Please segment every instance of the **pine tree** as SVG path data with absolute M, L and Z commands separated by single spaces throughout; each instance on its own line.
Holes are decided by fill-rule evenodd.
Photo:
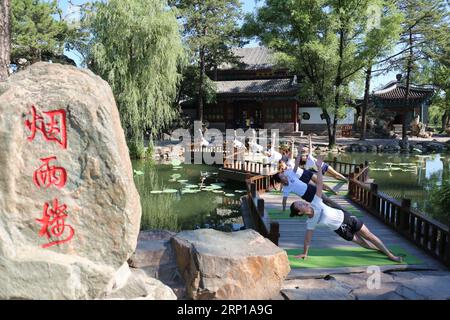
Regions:
M 57 1 L 27 0 L 12 0 L 11 17 L 12 38 L 11 39 L 12 44 L 11 61 L 16 64 L 21 57 L 32 63 L 46 59 L 50 59 L 55 56 L 63 56 L 64 46 L 67 30 L 67 24 L 63 21 L 58 21 L 56 17 L 58 13 Z
M 409 110 L 410 102 L 410 90 L 413 78 L 415 73 L 419 72 L 420 66 L 422 62 L 429 58 L 430 47 L 433 42 L 432 39 L 437 40 L 436 35 L 440 25 L 448 23 L 448 17 L 446 1 L 438 0 L 399 0 L 398 5 L 405 18 L 402 26 L 402 30 L 399 44 L 402 54 L 390 61 L 394 69 L 400 70 L 405 73 L 405 80 L 406 90 L 404 100 L 404 108 Z M 407 113 L 405 112 L 403 119 L 403 129 L 402 140 L 405 142 L 407 138 Z M 449 34 L 445 34 L 442 40 L 447 38 Z
M 216 66 L 233 58 L 229 51 L 231 47 L 239 44 L 237 21 L 240 16 L 240 2 L 237 0 L 174 0 L 169 3 L 179 9 L 179 16 L 184 28 L 184 36 L 186 40 L 192 56 L 191 63 L 197 67 L 196 77 L 192 79 L 195 83 L 196 89 L 197 116 L 198 120 L 203 121 L 203 112 L 205 96 L 205 89 L 208 85 L 208 80 L 205 72 Z

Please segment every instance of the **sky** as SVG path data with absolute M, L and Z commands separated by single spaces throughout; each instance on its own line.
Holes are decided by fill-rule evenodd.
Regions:
M 371 85 L 372 89 L 378 89 L 389 82 L 395 80 L 395 76 L 396 72 L 390 72 L 386 74 L 374 76 L 372 79 Z M 256 8 L 262 5 L 263 1 L 261 0 L 241 0 L 242 6 L 244 13 L 249 13 L 254 12 Z M 72 12 L 71 17 L 76 17 L 76 13 L 77 9 L 70 6 L 67 0 L 59 0 L 59 4 L 65 13 Z M 69 51 L 65 51 L 65 54 L 76 62 L 78 66 L 81 64 L 81 58 L 77 52 Z M 245 47 L 254 47 L 258 46 L 258 41 L 252 41 Z M 77 4 L 81 4 L 87 2 L 87 0 L 72 0 L 72 3 Z

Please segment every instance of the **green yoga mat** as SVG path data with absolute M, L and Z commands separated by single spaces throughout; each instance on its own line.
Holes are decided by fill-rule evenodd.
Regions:
M 268 192 L 269 194 L 274 195 L 280 195 L 283 193 L 281 191 L 277 190 L 272 190 Z
M 408 252 L 400 246 L 393 246 L 389 248 L 394 254 L 403 256 L 403 263 L 397 263 L 388 259 L 385 255 L 377 251 L 367 249 L 360 247 L 346 247 L 324 248 L 311 248 L 306 260 L 294 258 L 294 256 L 303 253 L 303 249 L 290 249 L 286 250 L 291 268 L 331 268 L 348 267 L 367 266 L 376 265 L 374 266 L 405 264 L 414 265 L 421 264 L 424 262 Z
M 363 217 L 364 215 L 362 211 L 356 208 L 351 206 L 346 206 L 348 207 L 343 207 L 344 210 L 349 212 L 352 215 L 358 217 Z
M 291 218 L 290 215 L 290 210 L 288 209 L 285 211 L 280 210 L 282 209 L 266 209 L 267 212 L 271 220 L 288 219 L 306 219 L 306 216 L 296 216 Z
M 348 192 L 349 191 L 337 191 L 337 195 L 338 196 L 346 196 Z M 329 197 L 334 196 L 336 196 L 336 194 L 333 193 L 329 191 L 324 191 L 325 195 Z

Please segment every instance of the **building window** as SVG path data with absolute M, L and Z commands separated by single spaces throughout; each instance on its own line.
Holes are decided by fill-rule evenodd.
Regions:
M 310 116 L 311 117 L 309 113 L 307 112 L 303 112 L 302 115 L 302 119 L 305 120 L 310 120 Z
M 211 122 L 220 122 L 224 121 L 224 116 L 223 107 L 219 105 L 209 105 L 205 107 L 204 111 L 204 115 L 205 119 Z
M 272 106 L 268 108 L 267 107 L 266 116 L 266 121 L 269 122 L 287 122 L 291 121 L 292 117 L 292 107 L 290 106 Z

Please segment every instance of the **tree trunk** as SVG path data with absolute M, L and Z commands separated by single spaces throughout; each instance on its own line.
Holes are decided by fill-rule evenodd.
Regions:
M 204 100 L 203 102 L 204 88 L 205 68 L 205 52 L 204 48 L 201 48 L 200 51 L 200 66 L 199 64 L 200 70 L 199 88 L 198 91 L 198 102 L 197 119 L 203 123 L 203 116 Z
M 335 82 L 335 99 L 334 116 L 332 129 L 332 133 L 329 140 L 329 148 L 333 148 L 335 146 L 336 142 L 337 117 L 340 102 L 340 90 L 342 83 L 342 66 L 344 51 L 344 30 L 341 28 L 339 32 L 339 59 L 336 77 Z
M 10 52 L 11 45 L 10 44 L 10 0 L 1 0 L 0 7 L 0 82 L 6 80 L 9 76 Z
M 331 145 L 332 141 L 334 141 L 335 140 L 333 134 L 331 123 L 331 119 L 328 113 L 325 108 L 322 108 L 323 113 L 327 124 L 327 129 L 329 142 L 329 146 Z
M 361 133 L 360 140 L 364 140 L 366 139 L 366 135 L 367 117 L 366 118 L 369 101 L 370 91 L 370 84 L 371 78 L 372 66 L 370 63 L 369 65 L 366 72 L 365 90 L 364 99 L 364 101 L 362 107 L 362 114 Z
M 447 111 L 445 111 L 444 114 L 443 114 L 441 119 L 442 131 L 445 131 L 446 128 L 448 123 L 449 117 L 449 112 Z
M 410 80 L 412 68 L 413 58 L 412 37 L 412 30 L 410 27 L 409 32 L 409 48 L 410 46 L 407 65 L 406 82 L 406 89 L 404 103 L 404 110 L 402 128 L 402 140 L 405 144 L 406 143 L 407 139 L 407 116 L 409 112 L 409 107 L 410 85 Z

